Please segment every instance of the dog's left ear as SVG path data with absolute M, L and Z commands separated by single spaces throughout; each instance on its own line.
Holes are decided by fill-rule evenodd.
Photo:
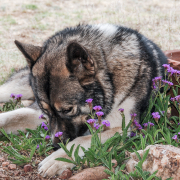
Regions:
M 29 44 L 22 43 L 16 40 L 15 39 L 15 43 L 18 48 L 22 53 L 25 57 L 30 68 L 32 68 L 36 61 L 39 57 L 41 55 L 42 49 L 41 47 L 37 46 L 36 46 Z
M 89 77 L 94 75 L 95 71 L 94 70 L 94 63 L 91 57 L 88 52 L 84 47 L 77 43 L 73 42 L 67 47 L 67 53 L 68 61 L 67 66 L 73 74 L 77 76 L 80 81 L 82 80 L 88 82 Z

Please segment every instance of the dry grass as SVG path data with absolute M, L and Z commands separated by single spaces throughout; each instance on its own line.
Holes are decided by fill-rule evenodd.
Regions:
M 25 0 L 27 1 L 19 0 L 6 0 L 0 2 L 0 82 L 7 78 L 9 73 L 26 65 L 26 63 L 23 57 L 15 46 L 13 41 L 16 39 L 28 43 L 32 43 L 35 45 L 39 45 L 46 39 L 54 33 L 59 30 L 69 26 L 73 26 L 79 23 L 88 23 L 92 24 L 99 23 L 111 23 L 124 25 L 138 30 L 146 36 L 156 42 L 163 50 L 174 49 L 180 49 L 180 0 L 153 0 L 149 1 L 145 0 L 81 0 Z

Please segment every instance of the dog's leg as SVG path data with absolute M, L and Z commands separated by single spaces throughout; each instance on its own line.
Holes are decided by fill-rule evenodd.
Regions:
M 39 173 L 43 176 L 48 176 L 50 177 L 55 175 L 56 174 L 60 175 L 65 169 L 74 167 L 74 164 L 64 162 L 55 160 L 55 159 L 59 157 L 68 158 L 68 157 L 64 151 L 62 150 L 64 149 L 59 149 L 43 160 L 39 165 Z M 87 135 L 89 136 L 83 136 L 79 137 L 68 143 L 67 147 L 68 151 L 74 143 L 75 145 L 74 150 L 80 144 L 86 149 L 90 148 L 91 144 L 91 135 Z M 101 133 L 101 142 L 104 143 L 107 139 L 111 137 L 117 132 L 122 132 L 122 129 L 117 127 L 109 130 L 105 131 Z M 84 154 L 81 148 L 79 150 L 79 155 L 82 157 Z M 74 152 L 73 153 L 74 155 Z
M 27 68 L 23 68 L 25 69 L 22 69 L 18 72 L 16 73 L 8 79 L 8 81 L 4 83 L 4 84 L 0 86 L 0 103 L 6 102 L 9 101 L 11 93 L 20 94 L 22 94 L 22 100 L 34 100 L 34 95 L 31 87 L 29 83 L 29 76 L 30 70 Z
M 16 134 L 18 133 L 17 130 L 25 131 L 26 128 L 32 129 L 36 129 L 38 125 L 39 125 L 44 121 L 43 119 L 39 119 L 39 117 L 41 114 L 42 113 L 40 109 L 38 110 L 37 110 L 30 108 L 21 108 L 16 110 L 3 113 L 0 114 L 0 128 L 2 128 L 3 127 L 8 134 L 12 132 L 12 133 Z

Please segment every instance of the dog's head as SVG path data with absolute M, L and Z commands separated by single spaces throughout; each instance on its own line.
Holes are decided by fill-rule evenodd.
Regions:
M 53 142 L 56 147 L 59 139 L 54 137 L 55 133 L 60 131 L 64 132 L 62 137 L 65 142 L 69 138 L 71 140 L 83 134 L 88 129 L 84 122 L 88 119 L 88 115 L 90 112 L 88 105 L 85 100 L 89 98 L 93 98 L 96 105 L 101 104 L 103 107 L 104 103 L 104 91 L 102 86 L 100 82 L 95 78 L 96 74 L 97 65 L 93 54 L 79 43 L 75 42 L 67 43 L 62 43 L 48 42 L 42 47 L 26 44 L 15 41 L 15 43 L 25 57 L 29 66 L 31 70 L 31 74 L 30 81 L 34 94 L 39 105 L 43 112 L 49 116 L 50 122 L 50 126 Z

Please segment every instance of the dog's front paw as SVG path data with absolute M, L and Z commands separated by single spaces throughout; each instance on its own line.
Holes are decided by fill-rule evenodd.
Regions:
M 67 158 L 69 157 L 64 153 L 62 149 L 61 149 L 57 150 L 57 151 L 53 153 L 42 161 L 39 165 L 39 171 L 38 171 L 41 176 L 46 177 L 46 176 L 51 177 L 57 175 L 61 175 L 63 171 L 69 168 L 72 169 L 74 166 L 74 164 L 64 162 L 56 160 L 55 159 L 60 157 Z

